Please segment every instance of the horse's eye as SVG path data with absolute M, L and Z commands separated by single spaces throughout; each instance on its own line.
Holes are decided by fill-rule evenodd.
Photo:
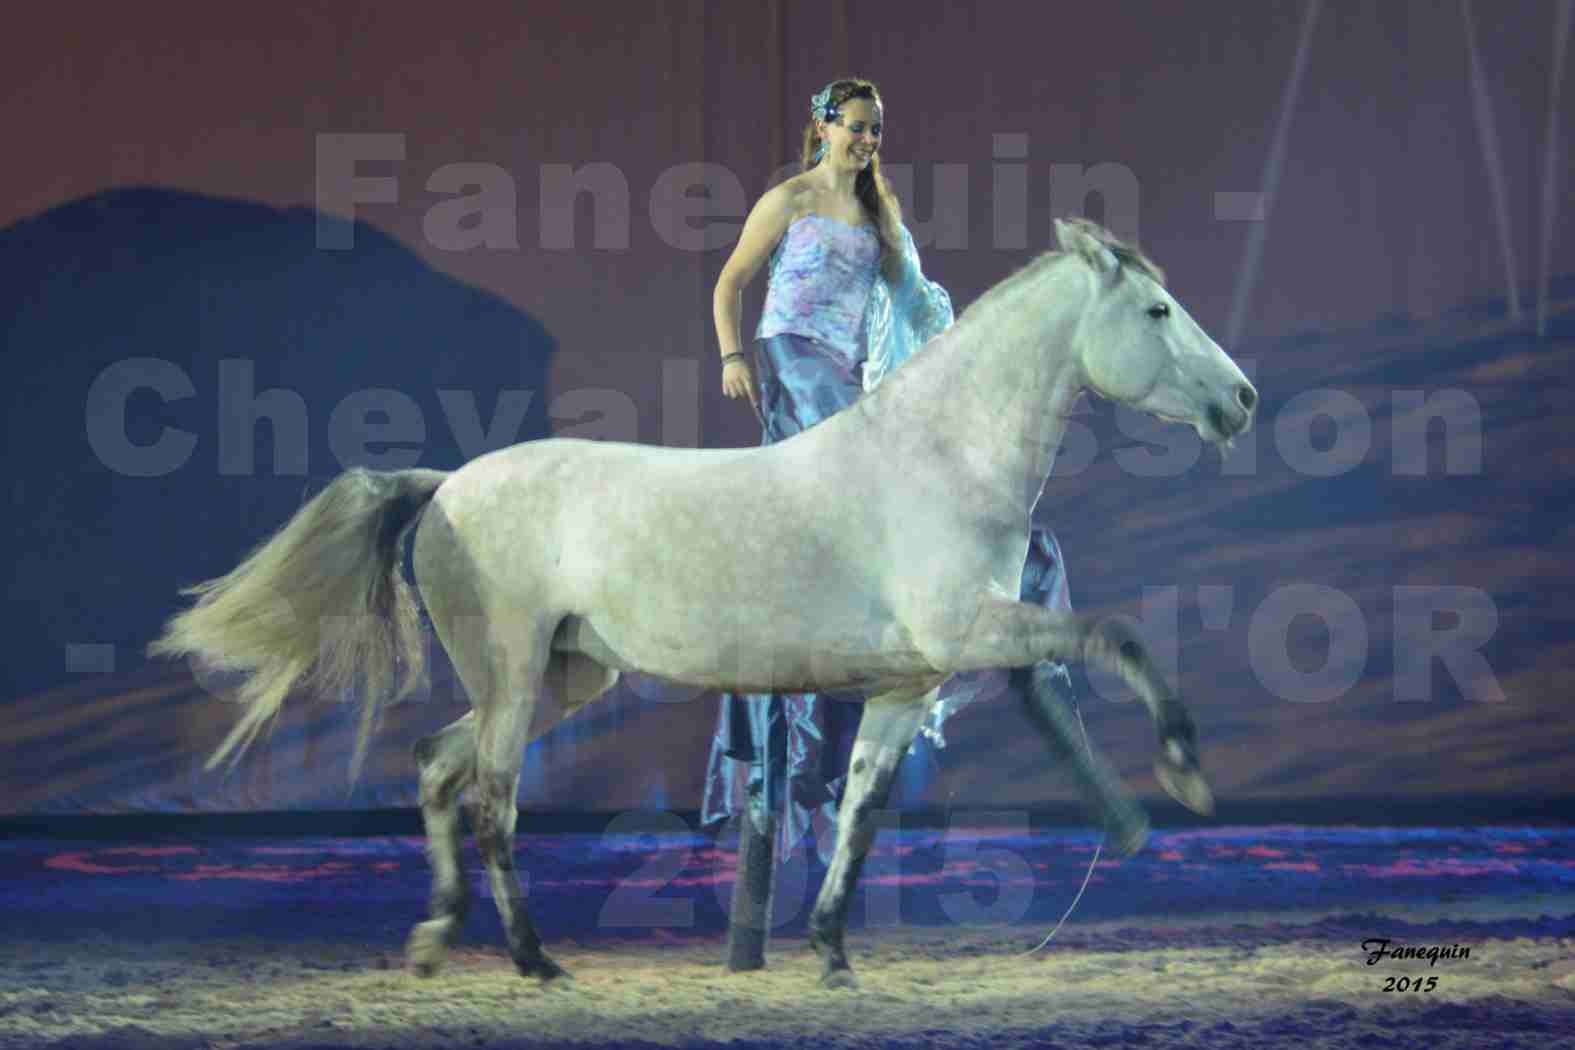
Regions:
M 1155 319 L 1161 319 L 1169 316 L 1170 312 L 1168 304 L 1164 303 L 1157 303 L 1149 308 L 1147 312 L 1148 316 Z

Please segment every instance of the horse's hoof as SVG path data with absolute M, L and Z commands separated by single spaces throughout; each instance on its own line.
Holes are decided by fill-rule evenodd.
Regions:
M 1145 844 L 1151 832 L 1151 825 L 1147 816 L 1140 812 L 1132 819 L 1115 822 L 1107 832 L 1107 839 L 1112 855 L 1119 859 L 1129 858 L 1138 853 Z
M 406 965 L 416 977 L 429 978 L 438 974 L 446 960 L 447 950 L 446 940 L 442 931 L 431 927 L 428 923 L 422 923 L 413 929 L 407 941 L 405 952 Z
M 562 979 L 568 981 L 573 981 L 572 975 L 548 956 L 542 954 L 535 958 L 524 962 L 516 962 L 516 967 L 521 976 L 539 978 L 544 985 Z
M 1213 815 L 1215 808 L 1214 797 L 1200 770 L 1195 766 L 1183 768 L 1172 764 L 1162 758 L 1155 761 L 1153 769 L 1157 781 L 1170 796 L 1193 812 L 1206 816 Z
M 822 988 L 831 989 L 857 990 L 859 983 L 852 969 L 830 969 L 824 973 L 820 981 Z

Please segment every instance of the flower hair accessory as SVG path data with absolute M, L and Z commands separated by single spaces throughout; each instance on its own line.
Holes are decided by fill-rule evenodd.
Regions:
M 811 98 L 811 118 L 831 123 L 837 119 L 838 114 L 837 105 L 831 100 L 832 90 L 837 82 L 833 81 Z

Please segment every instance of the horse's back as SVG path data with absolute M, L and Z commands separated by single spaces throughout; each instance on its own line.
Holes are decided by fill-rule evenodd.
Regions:
M 715 518 L 719 493 L 746 491 L 749 481 L 735 468 L 738 461 L 760 449 L 675 449 L 659 446 L 569 438 L 552 438 L 518 444 L 476 458 L 452 474 L 433 498 L 432 516 L 442 523 L 424 531 L 447 533 L 468 559 L 485 568 L 493 586 L 531 588 L 532 597 L 583 608 L 608 573 L 639 572 L 639 563 L 704 528 L 705 519 Z
M 569 438 L 549 438 L 510 446 L 476 458 L 453 473 L 438 494 L 437 503 L 451 516 L 464 517 L 496 507 L 501 500 L 520 499 L 530 506 L 532 516 L 540 520 L 559 510 L 593 507 L 644 487 L 658 478 L 668 479 L 710 469 L 759 450 L 753 449 L 677 449 L 644 444 Z
M 822 455 L 805 468 L 799 442 L 752 448 L 701 450 L 553 438 L 500 450 L 466 465 L 442 487 L 435 502 L 489 597 L 488 606 L 555 627 L 577 617 L 620 659 L 607 664 L 695 681 L 715 673 L 725 645 L 776 651 L 784 663 L 804 662 L 869 628 L 874 596 L 867 577 L 880 569 L 869 548 L 869 529 L 856 518 L 864 504 L 825 487 L 822 469 L 840 458 Z

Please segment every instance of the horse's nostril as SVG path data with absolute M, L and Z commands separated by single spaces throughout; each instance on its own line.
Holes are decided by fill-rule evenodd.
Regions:
M 1256 393 L 1252 387 L 1244 385 L 1238 389 L 1238 400 L 1242 408 L 1250 413 L 1253 410 L 1256 403 L 1257 397 Z

